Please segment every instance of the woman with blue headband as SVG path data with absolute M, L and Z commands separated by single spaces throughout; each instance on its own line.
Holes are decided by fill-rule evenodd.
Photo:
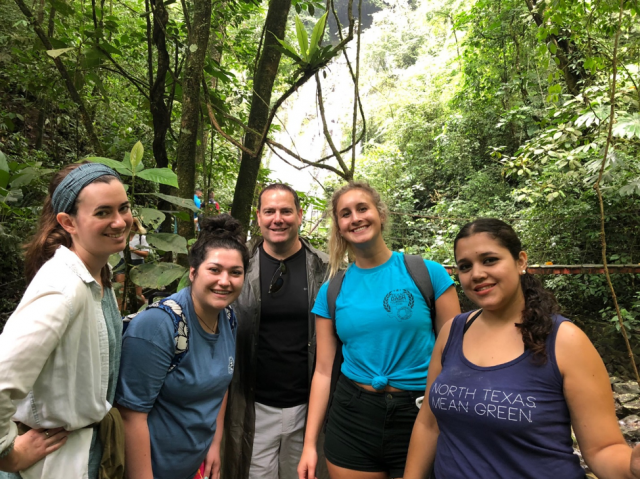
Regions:
M 112 406 L 119 368 L 122 324 L 111 285 L 107 262 L 110 255 L 123 250 L 133 220 L 127 195 L 117 173 L 104 165 L 88 163 L 64 167 L 51 181 L 36 234 L 26 248 L 27 291 L 0 336 L 0 472 L 0 478 L 47 479 L 122 478 L 124 468 L 115 451 L 123 451 L 122 423 Z

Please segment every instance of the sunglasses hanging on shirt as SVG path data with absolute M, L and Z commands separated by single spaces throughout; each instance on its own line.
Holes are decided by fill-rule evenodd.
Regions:
M 283 276 L 287 273 L 287 268 L 284 262 L 280 261 L 279 266 L 274 273 L 270 282 L 268 293 L 273 294 L 277 293 L 282 287 L 284 283 L 284 279 Z

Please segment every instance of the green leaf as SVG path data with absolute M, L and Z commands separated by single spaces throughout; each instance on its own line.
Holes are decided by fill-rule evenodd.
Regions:
M 141 163 L 143 157 L 144 151 L 144 147 L 139 140 L 133 147 L 130 154 L 130 163 L 132 167 L 132 171 L 136 171 L 137 166 Z M 177 183 L 176 186 L 177 188 Z
M 173 216 L 183 221 L 191 221 L 191 216 L 187 213 L 183 211 L 178 211 L 180 212 L 172 212 Z
M 116 161 L 111 159 L 99 157 L 86 157 L 85 160 L 97 163 L 100 163 L 110 167 L 117 171 L 118 173 L 127 175 L 128 176 L 133 176 L 131 171 L 121 162 Z
M 320 42 L 322 38 L 324 31 L 325 24 L 328 12 L 326 12 L 317 22 L 313 29 L 309 49 L 309 57 L 312 57 L 317 50 Z
M 0 188 L 5 189 L 9 183 L 10 177 L 10 173 L 6 171 L 0 169 Z
M 122 52 L 120 50 L 113 46 L 107 43 L 101 43 L 100 45 L 102 49 L 109 53 L 110 54 L 116 54 L 122 56 L 123 56 Z
M 151 169 L 146 169 L 138 173 L 138 177 L 152 182 L 178 187 L 178 181 L 177 176 L 171 169 L 167 168 L 149 168 Z
M 9 183 L 12 189 L 19 188 L 27 185 L 41 175 L 35 168 L 29 167 L 23 169 L 17 174 L 10 179 Z
M 184 274 L 180 280 L 179 285 L 178 283 L 177 291 L 179 291 L 191 285 L 191 282 L 189 278 L 189 273 L 188 271 L 184 273 Z
M 152 229 L 155 229 L 165 220 L 166 216 L 164 213 L 158 210 L 150 208 L 139 208 L 137 210 L 138 216 L 142 223 L 148 226 Z
M 192 211 L 197 212 L 201 211 L 195 206 L 193 199 L 188 199 L 160 193 L 151 193 L 151 195 L 155 196 L 168 202 L 175 205 L 185 208 L 189 209 Z
M 296 31 L 298 41 L 302 58 L 308 62 L 308 38 L 306 30 L 300 18 L 296 15 L 295 19 Z
M 73 48 L 63 48 L 61 49 L 47 50 L 47 54 L 54 59 L 67 52 L 71 50 L 73 50 Z
M 616 124 L 613 127 L 613 135 L 619 137 L 631 139 L 635 136 L 635 137 L 640 138 L 640 113 L 635 113 L 633 114 L 619 117 Z
M 114 253 L 110 255 L 108 261 L 109 265 L 113 268 L 119 263 L 121 258 L 119 254 L 118 253 Z
M 171 263 L 145 263 L 131 269 L 130 274 L 132 281 L 139 286 L 147 288 L 154 288 L 163 287 L 182 277 L 187 269 L 182 266 Z
M 295 50 L 291 44 L 290 44 L 285 40 L 281 40 L 276 37 L 275 37 L 282 47 L 282 49 L 278 48 L 280 51 L 290 57 L 299 62 L 302 62 L 303 60 Z
M 150 233 L 146 235 L 147 242 L 152 246 L 163 251 L 171 251 L 173 252 L 187 254 L 187 242 L 185 238 L 176 234 L 170 233 Z
M 0 171 L 10 172 L 9 166 L 5 155 L 1 150 L 0 152 Z

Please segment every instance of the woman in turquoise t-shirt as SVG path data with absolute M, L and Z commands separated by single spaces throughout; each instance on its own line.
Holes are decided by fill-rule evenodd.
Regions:
M 435 326 L 431 321 L 430 311 L 418 288 L 407 271 L 402 254 L 390 251 L 381 235 L 388 215 L 378 193 L 366 183 L 352 182 L 334 193 L 332 200 L 332 230 L 329 242 L 330 256 L 330 278 L 337 273 L 348 249 L 356 260 L 348 267 L 335 306 L 335 327 L 341 342 L 344 361 L 328 415 L 325 443 L 325 452 L 331 479 L 385 479 L 402 477 L 413 424 L 418 412 L 415 399 L 424 393 L 429 362 L 437 331 L 460 311 L 457 295 L 451 279 L 442 266 L 431 261 L 425 261 L 432 282 L 436 300 Z M 317 363 L 312 383 L 304 448 L 298 471 L 300 479 L 314 478 L 317 462 L 316 443 L 329 402 L 332 368 L 338 344 L 327 302 L 328 282 L 320 289 L 312 312 L 316 314 L 317 348 Z

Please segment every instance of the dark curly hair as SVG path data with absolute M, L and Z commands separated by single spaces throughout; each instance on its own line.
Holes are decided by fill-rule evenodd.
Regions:
M 521 276 L 521 287 L 525 301 L 525 305 L 522 315 L 522 323 L 516 325 L 520 329 L 525 347 L 533 352 L 534 358 L 537 362 L 544 364 L 547 360 L 546 340 L 552 330 L 553 325 L 552 316 L 560 311 L 556 300 L 552 293 L 544 289 L 540 281 L 533 275 L 526 273 Z M 517 260 L 522 249 L 521 241 L 511 226 L 501 220 L 493 218 L 479 218 L 464 225 L 454 240 L 454 253 L 459 240 L 480 233 L 486 233 L 509 251 L 513 258 Z
M 204 218 L 201 224 L 201 230 L 197 240 L 193 245 L 189 253 L 189 265 L 197 271 L 199 267 L 205 259 L 208 252 L 211 249 L 221 248 L 239 251 L 241 253 L 245 275 L 248 268 L 250 257 L 249 252 L 244 242 L 244 233 L 240 222 L 228 214 L 222 214 L 216 216 Z

